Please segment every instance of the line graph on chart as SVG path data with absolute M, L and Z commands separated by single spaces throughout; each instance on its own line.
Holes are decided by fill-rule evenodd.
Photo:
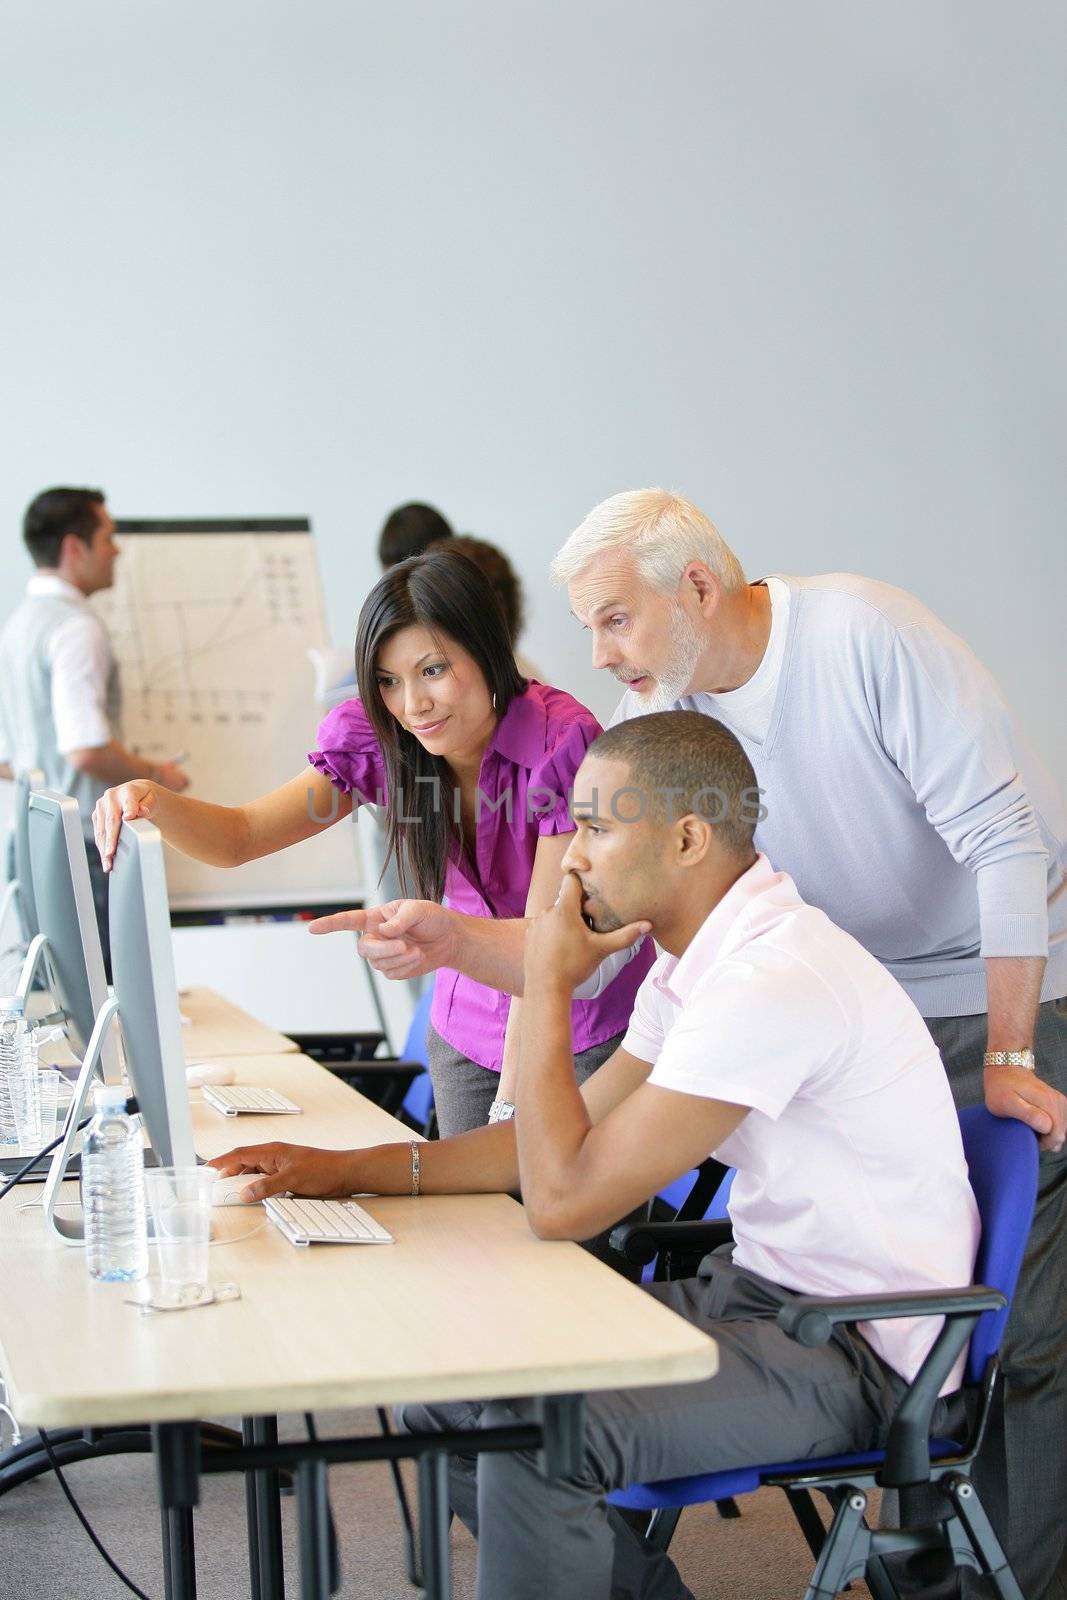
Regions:
M 186 534 L 130 535 L 122 541 L 114 588 L 97 599 L 108 627 L 123 681 L 125 737 L 145 756 L 162 755 L 181 730 L 267 731 L 276 722 L 279 698 L 286 698 L 285 680 L 295 673 L 305 687 L 309 681 L 305 650 L 325 637 L 326 626 L 312 542 L 306 534 Z
M 194 528 L 153 524 L 119 532 L 114 588 L 93 598 L 109 630 L 122 685 L 121 740 L 138 754 L 157 764 L 179 757 L 190 781 L 189 796 L 225 805 L 241 805 L 307 772 L 307 753 L 314 748 L 321 709 L 316 703 L 309 649 L 329 642 L 314 539 L 309 531 L 271 531 L 260 522 L 255 528 L 197 524 Z M 360 876 L 354 828 L 326 828 L 296 848 L 222 872 L 169 851 L 167 871 L 173 904 L 226 905 L 286 904 L 345 892 Z

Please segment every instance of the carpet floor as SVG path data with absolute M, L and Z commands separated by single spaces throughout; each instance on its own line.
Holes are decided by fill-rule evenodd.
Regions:
M 790 1600 L 803 1595 L 812 1564 L 808 1551 L 781 1494 L 764 1490 L 743 1500 L 741 1519 L 723 1521 L 712 1508 L 693 1508 L 683 1514 L 671 1551 L 696 1600 Z M 50 1474 L 0 1498 L 0 1600 L 119 1600 L 128 1592 L 91 1545 Z M 415 1593 L 405 1576 L 401 1524 L 387 1467 L 381 1464 L 332 1467 L 329 1481 L 343 1564 L 342 1600 L 411 1600 Z M 163 1600 L 158 1513 L 151 1456 L 104 1458 L 68 1468 L 67 1481 L 107 1550 L 151 1600 Z M 237 1478 L 223 1475 L 206 1478 L 196 1520 L 198 1600 L 242 1600 L 249 1592 L 243 1485 Z M 474 1600 L 475 1544 L 464 1528 L 455 1523 L 452 1538 L 454 1600 Z M 288 1595 L 299 1595 L 295 1501 L 282 1497 Z M 316 1418 L 322 1435 L 376 1431 L 373 1413 L 322 1413 Z M 302 1438 L 300 1419 L 283 1419 L 282 1434 Z M 868 1590 L 856 1584 L 849 1595 L 864 1600 Z M 407 1475 L 413 1505 L 412 1474 Z

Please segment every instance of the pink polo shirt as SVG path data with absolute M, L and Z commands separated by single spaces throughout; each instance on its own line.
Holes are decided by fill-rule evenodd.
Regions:
M 980 1229 L 956 1114 L 941 1058 L 917 1009 L 901 987 L 859 943 L 802 899 L 789 875 L 776 873 L 762 854 L 716 906 L 680 959 L 662 954 L 642 986 L 623 1047 L 652 1064 L 651 1085 L 752 1108 L 744 1120 L 713 1154 L 737 1169 L 729 1203 L 735 1238 L 734 1262 L 792 1291 L 847 1296 L 956 1287 L 970 1283 Z M 886 1363 L 910 1380 L 935 1339 L 941 1320 L 928 1317 L 859 1325 L 862 1333 Z M 959 1388 L 963 1356 L 941 1392 Z
M 486 799 L 477 825 L 475 873 L 458 850 L 447 865 L 445 900 L 452 909 L 479 917 L 523 917 L 539 838 L 574 831 L 568 805 L 574 777 L 588 746 L 602 730 L 594 715 L 567 693 L 531 680 L 499 721 L 482 761 L 478 785 Z M 430 1021 L 440 1036 L 471 1060 L 494 1072 L 500 1070 L 510 997 L 448 968 L 437 975 Z M 318 727 L 319 749 L 308 756 L 311 764 L 345 792 L 374 805 L 387 794 L 386 772 L 377 739 L 360 699 L 352 699 L 334 708 Z M 596 999 L 575 1002 L 572 1008 L 573 1049 L 576 1054 L 620 1034 L 628 1023 L 636 992 L 655 956 L 652 942 L 647 939 L 635 957 Z

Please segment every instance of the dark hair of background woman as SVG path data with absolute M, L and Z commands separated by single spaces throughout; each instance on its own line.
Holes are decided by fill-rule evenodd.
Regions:
M 488 580 L 502 606 L 514 646 L 523 630 L 524 618 L 524 600 L 520 581 L 506 554 L 494 544 L 469 534 L 461 534 L 453 537 L 449 549 L 467 556 L 473 560 Z
M 387 517 L 379 534 L 378 553 L 381 566 L 386 569 L 413 556 L 424 553 L 432 544 L 451 538 L 453 533 L 450 523 L 434 506 L 420 502 L 410 502 L 395 508 Z
M 370 592 L 360 612 L 355 645 L 355 663 L 359 694 L 377 736 L 385 765 L 388 791 L 387 834 L 389 853 L 395 855 L 402 891 L 422 899 L 441 900 L 448 862 L 463 850 L 456 789 L 445 761 L 433 755 L 386 710 L 377 681 L 378 655 L 384 643 L 399 630 L 416 624 L 463 646 L 480 668 L 499 719 L 526 685 L 514 662 L 510 633 L 501 606 L 486 578 L 469 558 L 441 547 L 391 567 Z

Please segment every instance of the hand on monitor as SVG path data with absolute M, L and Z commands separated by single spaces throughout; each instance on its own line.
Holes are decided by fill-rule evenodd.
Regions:
M 281 1193 L 324 1198 L 346 1197 L 361 1190 L 354 1169 L 358 1152 L 334 1151 L 276 1142 L 238 1148 L 208 1162 L 223 1177 L 258 1174 L 241 1193 L 241 1201 L 248 1203 Z
M 107 790 L 96 804 L 93 814 L 94 837 L 105 871 L 111 870 L 122 822 L 141 818 L 152 819 L 157 801 L 157 785 L 148 779 L 138 779 Z

